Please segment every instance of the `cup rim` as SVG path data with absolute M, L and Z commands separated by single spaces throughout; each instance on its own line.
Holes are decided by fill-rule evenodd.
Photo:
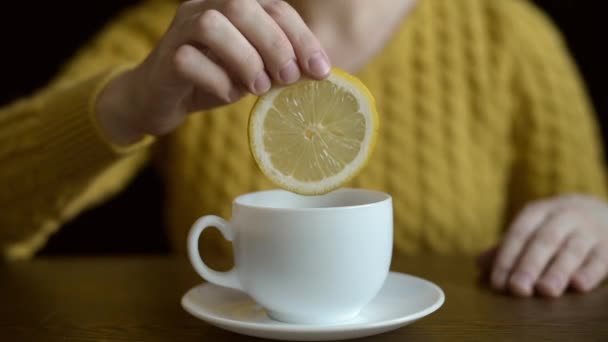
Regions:
M 376 206 L 385 202 L 392 201 L 392 196 L 384 192 L 376 190 L 356 188 L 341 188 L 325 194 L 311 196 L 305 195 L 301 195 L 282 189 L 275 189 L 252 192 L 237 196 L 233 201 L 234 206 L 251 209 L 269 211 L 280 211 L 284 212 L 288 211 L 293 212 L 308 212 L 313 211 L 317 212 L 322 211 L 339 211 L 359 209 Z M 315 197 L 330 196 L 340 192 L 363 193 L 378 196 L 378 200 L 370 201 L 366 203 L 350 205 L 326 207 L 305 207 L 301 208 L 293 207 L 272 207 L 243 203 L 249 197 L 266 193 L 276 193 L 278 192 L 286 193 L 291 195 L 307 197 Z

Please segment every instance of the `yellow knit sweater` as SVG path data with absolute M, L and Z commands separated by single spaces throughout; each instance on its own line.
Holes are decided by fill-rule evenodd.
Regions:
M 579 192 L 605 196 L 606 188 L 597 131 L 588 99 L 564 44 L 548 20 L 524 0 L 422 0 L 379 54 L 358 75 L 376 96 L 381 122 L 378 145 L 368 166 L 349 186 L 384 190 L 394 196 L 395 228 L 395 249 L 404 252 L 474 253 L 494 243 L 515 210 L 533 199 L 569 192 Z M 230 217 L 231 200 L 241 193 L 273 187 L 255 167 L 248 150 L 246 129 L 248 112 L 255 98 L 249 97 L 231 106 L 192 116 L 185 125 L 171 135 L 123 149 L 110 145 L 96 125 L 93 109 L 98 93 L 113 76 L 144 58 L 168 26 L 178 1 L 148 1 L 122 14 L 76 55 L 46 89 L 0 110 L 0 247 L 7 258 L 30 258 L 61 225 L 82 211 L 108 199 L 127 185 L 146 162 L 154 162 L 162 169 L 167 190 L 165 222 L 177 250 L 183 250 L 187 230 L 198 216 L 212 213 Z M 211 237 L 204 241 L 208 253 L 226 253 L 226 247 Z

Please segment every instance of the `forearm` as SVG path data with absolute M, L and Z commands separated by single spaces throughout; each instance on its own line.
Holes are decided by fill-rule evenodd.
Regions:
M 98 122 L 102 132 L 111 142 L 119 146 L 127 146 L 141 139 L 145 134 L 135 127 L 137 127 L 134 119 L 138 112 L 138 100 L 134 91 L 133 70 L 125 70 L 110 81 L 100 93 L 95 109 L 96 110 L 95 117 Z

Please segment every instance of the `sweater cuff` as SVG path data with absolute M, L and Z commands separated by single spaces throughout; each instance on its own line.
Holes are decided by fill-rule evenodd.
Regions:
M 154 138 L 150 136 L 146 136 L 139 141 L 128 146 L 119 146 L 111 143 L 104 135 L 97 120 L 95 110 L 98 96 L 108 83 L 115 77 L 130 68 L 130 66 L 120 66 L 92 77 L 84 81 L 65 83 L 52 90 L 53 94 L 48 94 L 47 101 L 42 101 L 45 107 L 43 112 L 48 113 L 41 118 L 41 138 L 47 143 L 44 149 L 57 151 L 47 151 L 61 160 L 55 161 L 67 165 L 87 165 L 82 163 L 90 162 L 89 166 L 113 160 L 121 156 L 135 152 L 147 146 L 153 142 Z

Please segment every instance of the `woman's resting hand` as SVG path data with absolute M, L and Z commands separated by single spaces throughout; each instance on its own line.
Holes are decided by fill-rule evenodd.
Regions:
M 597 287 L 608 273 L 608 206 L 604 202 L 590 196 L 578 195 L 568 195 L 535 202 L 527 206 L 512 223 L 498 247 L 485 253 L 482 257 L 481 263 L 486 265 L 492 287 L 501 291 L 508 291 L 518 296 L 529 296 L 536 292 L 547 297 L 560 297 L 569 286 L 580 292 L 587 292 Z

